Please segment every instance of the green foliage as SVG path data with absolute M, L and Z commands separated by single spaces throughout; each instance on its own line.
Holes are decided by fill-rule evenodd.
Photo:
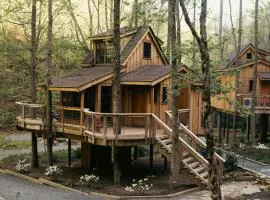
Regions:
M 229 153 L 226 155 L 226 159 L 224 165 L 224 166 L 227 171 L 232 171 L 236 169 L 237 169 L 238 162 L 235 154 L 233 153 Z

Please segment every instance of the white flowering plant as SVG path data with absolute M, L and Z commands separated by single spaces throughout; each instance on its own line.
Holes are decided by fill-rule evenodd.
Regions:
M 84 184 L 82 185 L 88 185 L 86 186 L 92 187 L 96 185 L 99 180 L 99 177 L 93 174 L 88 175 L 86 174 L 80 177 L 80 183 Z
M 53 177 L 57 177 L 61 175 L 63 170 L 58 167 L 59 166 L 54 165 L 53 166 L 49 166 L 49 167 L 45 169 L 45 173 L 43 173 L 47 176 Z
M 30 163 L 26 163 L 26 159 L 22 159 L 24 160 L 21 160 L 17 163 L 15 167 L 16 171 L 21 172 L 27 172 L 29 167 L 30 167 L 31 164 Z
M 147 178 L 143 178 L 145 179 L 140 179 L 136 181 L 136 179 L 133 179 L 132 182 L 131 186 L 127 186 L 124 188 L 125 190 L 130 192 L 137 191 L 146 191 L 152 188 L 153 186 L 153 184 L 150 184 L 149 179 Z

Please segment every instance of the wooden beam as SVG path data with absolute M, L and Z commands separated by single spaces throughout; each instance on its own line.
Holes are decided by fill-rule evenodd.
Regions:
M 100 85 L 98 85 L 97 88 L 97 111 L 96 109 L 97 112 L 101 112 L 101 94 L 102 90 Z
M 81 108 L 80 111 L 80 130 L 83 135 L 83 131 L 84 119 L 84 112 L 83 108 L 84 110 L 84 105 L 85 91 L 84 91 L 82 92 L 81 92 L 80 107 Z

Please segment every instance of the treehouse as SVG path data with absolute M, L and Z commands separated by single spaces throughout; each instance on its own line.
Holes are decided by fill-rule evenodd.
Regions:
M 270 139 L 270 126 L 269 128 L 270 121 L 269 117 L 270 111 L 270 70 L 269 53 L 265 51 L 260 49 L 257 52 L 255 48 L 252 44 L 248 44 L 241 47 L 239 58 L 236 56 L 236 52 L 231 52 L 229 55 L 229 62 L 223 67 L 218 71 L 223 74 L 217 78 L 221 86 L 230 86 L 237 89 L 234 89 L 225 94 L 219 93 L 211 99 L 213 108 L 217 110 L 221 114 L 226 112 L 230 114 L 234 112 L 236 107 L 234 102 L 238 102 L 237 114 L 240 118 L 243 114 L 241 111 L 245 110 L 250 111 L 252 102 L 253 80 L 253 70 L 256 66 L 258 72 L 256 76 L 256 97 L 255 112 L 257 120 L 256 129 L 257 136 L 260 137 L 261 141 L 265 141 Z M 246 125 L 247 127 L 249 122 L 248 121 Z M 236 85 L 237 79 L 238 83 Z M 256 57 L 257 54 L 258 60 Z
M 131 147 L 136 153 L 136 147 L 140 145 L 149 145 L 150 151 L 150 169 L 153 165 L 153 147 L 164 157 L 164 163 L 171 157 L 172 137 L 171 120 L 172 116 L 169 105 L 170 97 L 171 70 L 168 64 L 161 47 L 161 42 L 148 25 L 137 28 L 121 28 L 121 85 L 122 113 L 112 113 L 113 101 L 112 92 L 113 70 L 114 72 L 112 42 L 113 38 L 112 31 L 99 34 L 91 37 L 94 55 L 94 63 L 90 66 L 76 70 L 69 75 L 55 78 L 49 86 L 49 90 L 60 95 L 60 102 L 54 106 L 54 114 L 53 127 L 56 137 L 63 137 L 80 140 L 82 144 L 82 165 L 87 168 L 96 165 L 105 165 L 111 162 L 111 146 L 119 146 L 121 157 L 126 162 L 130 162 Z M 201 94 L 196 88 L 201 86 L 191 83 L 185 88 L 181 89 L 177 105 L 179 114 L 179 127 L 182 137 L 178 138 L 181 144 L 180 153 L 182 160 L 180 164 L 185 166 L 198 178 L 205 184 L 208 180 L 208 162 L 196 149 L 205 148 L 205 144 L 196 136 L 201 133 L 200 117 L 201 113 Z M 19 112 L 17 118 L 17 126 L 26 130 L 33 130 L 42 133 L 46 130 L 44 111 L 45 105 L 29 104 L 22 102 L 18 102 Z M 121 125 L 120 135 L 114 128 L 114 123 L 116 119 Z M 29 109 L 36 109 L 37 116 L 32 120 L 29 114 Z M 184 65 L 179 68 L 179 73 L 188 73 L 188 68 Z M 224 161 L 216 153 L 216 159 L 220 162 Z M 220 178 L 222 175 L 222 164 L 220 168 Z

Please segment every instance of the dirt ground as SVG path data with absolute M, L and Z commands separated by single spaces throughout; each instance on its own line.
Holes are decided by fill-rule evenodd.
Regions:
M 80 160 L 73 162 L 73 167 L 70 168 L 66 166 L 66 163 L 57 163 L 59 167 L 63 170 L 62 176 L 58 178 L 57 182 L 72 188 L 85 192 L 98 192 L 107 194 L 123 196 L 130 195 L 155 195 L 168 194 L 182 191 L 200 186 L 202 186 L 198 180 L 194 179 L 193 175 L 189 174 L 187 170 L 183 169 L 180 174 L 179 181 L 179 186 L 171 190 L 169 187 L 169 172 L 163 170 L 163 160 L 159 159 L 155 160 L 154 167 L 154 171 L 152 175 L 150 175 L 148 164 L 148 157 L 142 157 L 137 160 L 133 162 L 130 166 L 122 170 L 121 185 L 113 185 L 113 179 L 112 172 L 108 171 L 98 170 L 87 170 L 80 168 Z M 126 191 L 125 188 L 127 186 L 131 186 L 134 180 L 145 179 L 143 178 L 148 178 L 149 184 L 153 184 L 152 188 L 146 191 L 140 190 L 130 191 Z M 100 177 L 100 181 L 93 187 L 89 187 L 82 185 L 79 181 L 79 177 L 86 174 L 92 174 L 96 175 Z M 41 167 L 38 169 L 30 169 L 28 175 L 35 178 L 49 178 L 44 175 L 45 167 Z

